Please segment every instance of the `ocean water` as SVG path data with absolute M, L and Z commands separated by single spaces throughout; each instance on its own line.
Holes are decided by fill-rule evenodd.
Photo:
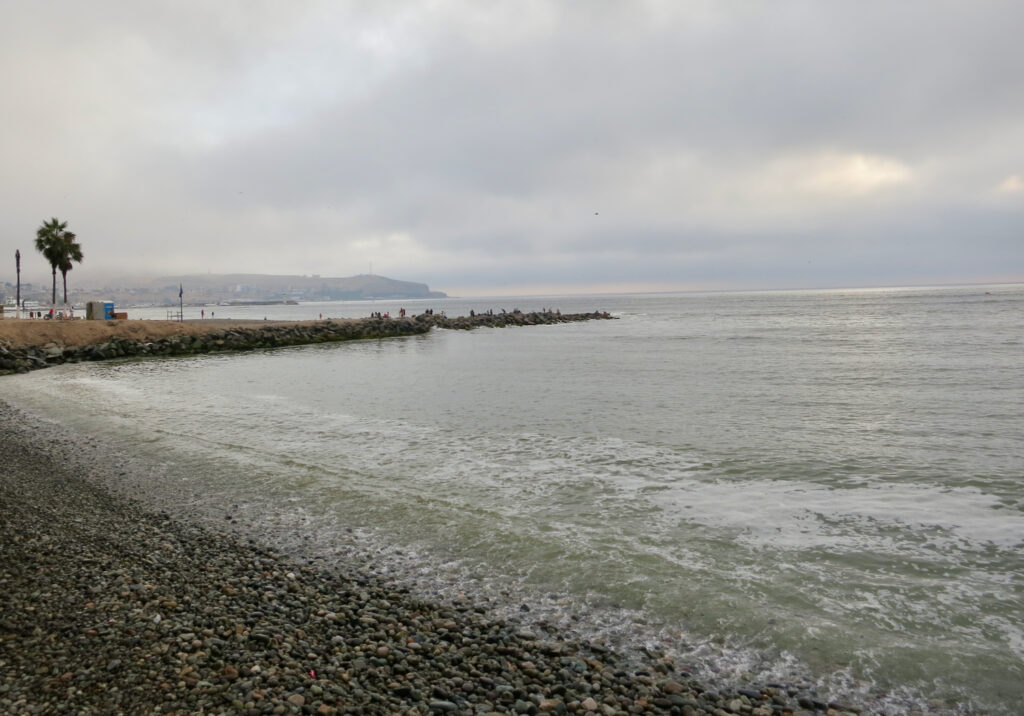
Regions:
M 98 441 L 129 456 L 123 471 L 129 486 L 243 529 L 264 530 L 285 544 L 324 556 L 359 554 L 381 573 L 442 596 L 462 594 L 582 638 L 669 655 L 707 681 L 787 682 L 885 713 L 1020 713 L 1024 707 L 1024 285 L 973 287 L 441 300 L 212 309 L 221 317 L 315 318 L 432 307 L 452 315 L 501 308 L 611 311 L 619 320 L 525 328 L 436 331 L 424 336 L 238 354 L 71 365 L 2 379 L 3 397 L 57 422 L 82 441 Z

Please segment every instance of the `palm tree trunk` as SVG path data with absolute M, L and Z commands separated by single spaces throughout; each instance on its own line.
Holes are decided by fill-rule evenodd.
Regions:
M 51 306 L 56 305 L 56 276 L 57 270 L 55 265 L 53 268 L 53 282 L 52 293 Z
M 67 272 L 62 270 L 63 292 L 63 302 L 66 307 L 67 304 L 67 289 L 66 278 Z

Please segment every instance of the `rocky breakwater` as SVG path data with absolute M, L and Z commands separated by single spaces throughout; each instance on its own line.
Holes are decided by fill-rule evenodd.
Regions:
M 484 327 L 500 328 L 512 326 L 533 326 L 596 320 L 606 320 L 615 318 L 606 312 L 563 314 L 557 311 L 529 312 L 514 311 L 496 314 L 488 313 L 450 318 L 439 314 L 422 314 L 415 317 L 416 321 L 441 328 L 459 330 L 468 330 Z
M 437 314 L 423 314 L 413 317 L 304 322 L 232 327 L 200 334 L 181 334 L 149 340 L 122 336 L 113 336 L 102 341 L 83 345 L 67 345 L 54 341 L 39 345 L 15 346 L 0 340 L 0 375 L 26 372 L 64 363 L 105 360 L 117 358 L 152 356 L 177 356 L 230 351 L 247 351 L 310 344 L 366 339 L 375 339 L 422 334 L 434 327 L 454 329 L 470 329 L 484 327 L 529 326 L 571 322 L 612 317 L 607 314 L 559 314 L 555 312 L 531 313 L 513 313 L 450 318 Z

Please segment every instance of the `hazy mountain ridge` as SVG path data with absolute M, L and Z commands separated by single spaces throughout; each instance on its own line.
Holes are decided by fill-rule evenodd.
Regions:
M 394 279 L 382 276 L 364 274 L 348 277 L 342 277 L 248 274 L 161 276 L 148 284 L 159 289 L 176 288 L 180 285 L 189 291 L 197 293 L 215 293 L 227 300 L 243 300 L 247 298 L 309 300 L 337 300 L 381 298 L 385 297 L 410 298 L 445 297 L 445 293 L 430 291 L 428 284 Z
M 191 274 L 156 277 L 126 277 L 105 280 L 101 286 L 83 279 L 81 284 L 72 283 L 69 287 L 69 302 L 77 304 L 90 300 L 114 299 L 120 305 L 148 303 L 160 305 L 176 305 L 180 286 L 184 303 L 216 303 L 234 301 L 280 301 L 359 300 L 377 298 L 438 298 L 447 296 L 444 292 L 431 291 L 427 284 L 365 274 L 348 277 L 328 277 L 316 275 L 212 274 Z M 37 283 L 23 285 L 22 296 L 48 303 L 50 286 Z M 14 296 L 13 286 L 3 286 L 3 293 Z

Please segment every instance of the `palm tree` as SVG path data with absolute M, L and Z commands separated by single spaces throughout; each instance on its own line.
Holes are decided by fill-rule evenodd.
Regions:
M 47 260 L 51 266 L 53 274 L 52 304 L 56 304 L 56 274 L 59 269 L 63 277 L 64 303 L 67 304 L 67 284 L 66 280 L 67 272 L 72 269 L 74 263 L 81 263 L 84 257 L 81 247 L 76 240 L 76 236 L 73 232 L 67 231 L 67 222 L 60 222 L 56 217 L 42 224 L 37 231 L 35 247 Z
M 63 284 L 63 302 L 66 306 L 68 302 L 67 295 L 67 274 L 73 267 L 73 263 L 81 263 L 84 257 L 81 246 L 76 242 L 74 234 L 69 232 L 65 237 L 63 248 L 63 257 L 58 269 L 61 271 Z
M 66 222 L 62 223 L 54 218 L 38 227 L 35 247 L 46 259 L 52 267 L 53 279 L 52 297 L 51 304 L 56 304 L 56 273 L 60 258 L 58 245 L 66 227 Z

